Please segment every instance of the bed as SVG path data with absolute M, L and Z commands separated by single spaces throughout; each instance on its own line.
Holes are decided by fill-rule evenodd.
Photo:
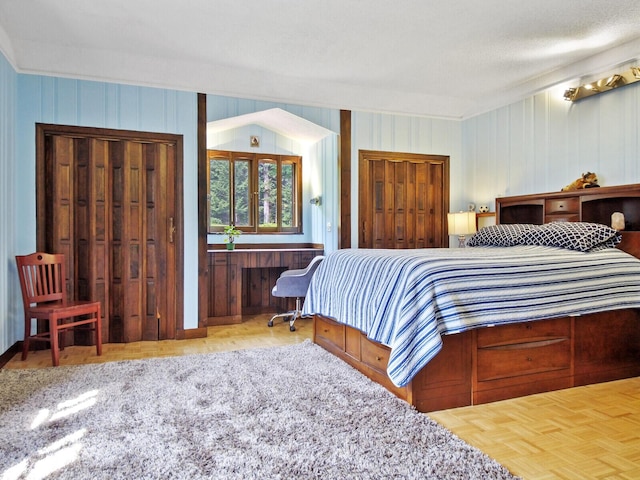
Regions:
M 350 249 L 329 253 L 312 280 L 304 305 L 304 313 L 314 315 L 314 341 L 329 350 L 422 411 L 428 411 L 492 401 L 562 388 L 640 375 L 640 260 L 618 248 L 621 234 L 604 225 L 582 222 L 538 225 L 497 225 L 480 230 L 467 249 L 376 250 Z

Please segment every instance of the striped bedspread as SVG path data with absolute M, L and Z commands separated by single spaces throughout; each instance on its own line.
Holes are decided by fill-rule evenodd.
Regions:
M 328 254 L 314 275 L 303 308 L 305 314 L 319 313 L 363 331 L 370 338 L 391 348 L 387 374 L 396 386 L 403 386 L 438 353 L 442 345 L 441 335 L 459 332 L 477 327 L 590 313 L 623 308 L 640 308 L 640 260 L 615 248 L 586 253 L 551 247 L 531 246 L 480 247 L 461 249 L 381 250 L 357 249 L 341 250 Z

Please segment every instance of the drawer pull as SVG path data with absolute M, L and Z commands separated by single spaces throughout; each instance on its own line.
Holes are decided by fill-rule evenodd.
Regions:
M 530 362 L 534 361 L 533 360 L 531 357 L 527 357 L 527 361 Z
M 506 344 L 490 345 L 482 347 L 479 347 L 479 350 L 514 350 L 530 348 L 538 348 L 547 346 L 562 342 L 568 341 L 570 339 L 567 337 L 560 337 L 556 338 L 544 339 L 520 343 Z
M 378 356 L 376 356 L 376 361 L 378 361 L 378 362 L 382 360 L 382 357 Z

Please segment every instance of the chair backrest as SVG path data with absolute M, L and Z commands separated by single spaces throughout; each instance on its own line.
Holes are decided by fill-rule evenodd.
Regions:
M 324 258 L 324 256 L 320 255 L 316 256 L 315 256 L 306 268 L 306 273 L 304 274 L 309 274 L 309 281 L 315 272 L 315 271 Z
M 66 282 L 64 254 L 52 254 L 37 252 L 29 255 L 16 256 L 16 259 L 25 309 L 28 309 L 31 304 L 44 302 L 59 301 L 66 305 Z

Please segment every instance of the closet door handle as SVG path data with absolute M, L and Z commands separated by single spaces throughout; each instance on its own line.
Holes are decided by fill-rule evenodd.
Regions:
M 169 217 L 169 243 L 174 243 L 174 235 L 176 231 L 176 228 L 174 222 L 174 217 Z

